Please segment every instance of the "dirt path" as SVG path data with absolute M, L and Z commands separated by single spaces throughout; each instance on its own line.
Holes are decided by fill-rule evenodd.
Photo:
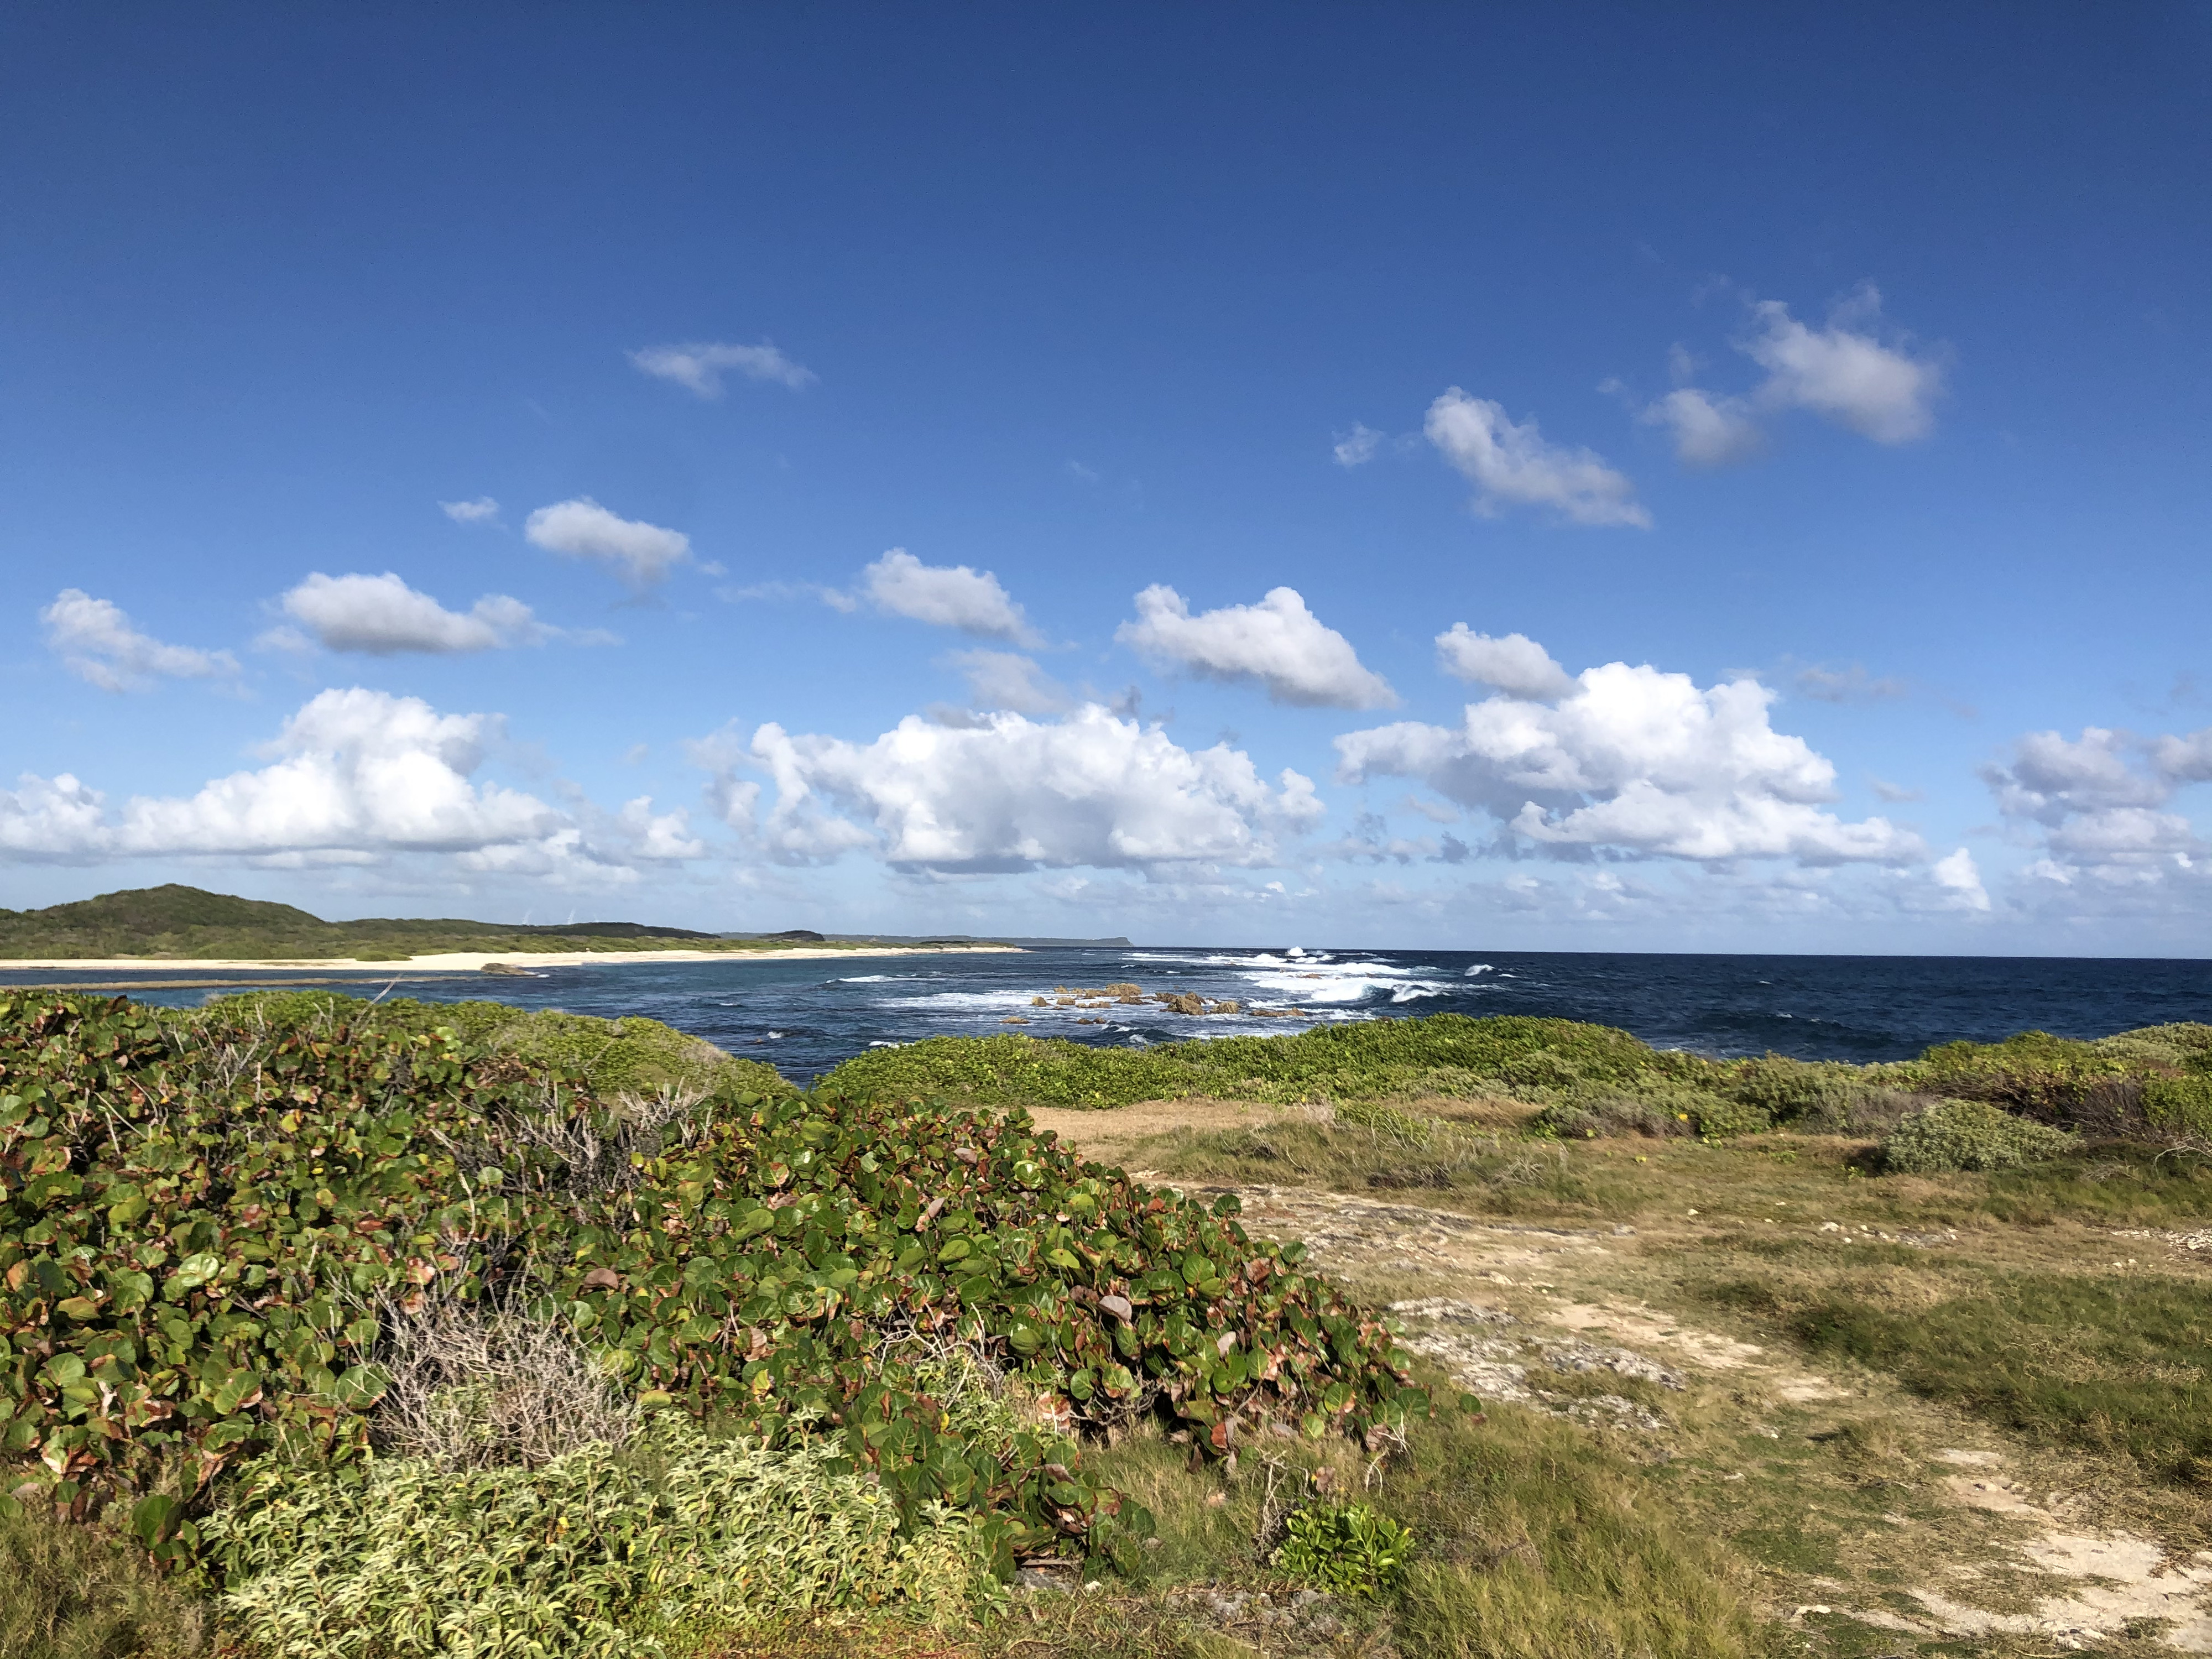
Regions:
M 1821 1374 L 1774 1347 L 1711 1328 L 1712 1311 L 1670 1308 L 1678 1286 L 1668 1265 L 1686 1247 L 1713 1237 L 1691 1213 L 1653 1229 L 1533 1225 L 1313 1188 L 1188 1183 L 1193 1191 L 1237 1191 L 1253 1232 L 1307 1241 L 1315 1263 L 1405 1321 L 1407 1345 L 1487 1402 L 1565 1417 L 1622 1439 L 1680 1511 L 1729 1537 L 1761 1567 L 1769 1607 L 1806 1636 L 1808 1651 L 1838 1656 L 1983 1652 L 2212 1653 L 2212 1553 L 2172 1553 L 2094 1497 L 2100 1474 L 2065 1459 L 2010 1446 L 1969 1418 L 1907 1395 L 1878 1374 Z M 1178 1128 L 1221 1128 L 1267 1122 L 1269 1108 L 1170 1102 L 1113 1113 L 1036 1113 L 1089 1155 L 1141 1163 L 1142 1142 Z

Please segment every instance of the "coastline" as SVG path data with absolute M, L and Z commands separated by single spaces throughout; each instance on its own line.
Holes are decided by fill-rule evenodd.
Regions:
M 54 971 L 89 973 L 310 971 L 356 973 L 368 976 L 428 973 L 481 974 L 488 964 L 496 963 L 526 971 L 532 969 L 651 963 L 753 962 L 963 954 L 1020 954 L 1022 946 L 964 945 L 830 948 L 803 946 L 758 951 L 681 951 L 448 952 L 369 962 L 349 958 L 250 958 L 133 957 L 0 960 L 0 973 Z

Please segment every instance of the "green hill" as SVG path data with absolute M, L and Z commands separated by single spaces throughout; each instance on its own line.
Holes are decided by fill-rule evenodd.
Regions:
M 484 951 L 504 952 L 673 948 L 746 950 L 774 947 L 765 942 L 730 940 L 693 930 L 620 921 L 532 926 L 459 919 L 378 918 L 330 922 L 290 905 L 252 900 L 173 884 L 148 889 L 124 890 L 36 910 L 0 910 L 0 959 L 71 959 L 131 957 L 191 959 L 299 957 L 392 959 L 437 951 Z

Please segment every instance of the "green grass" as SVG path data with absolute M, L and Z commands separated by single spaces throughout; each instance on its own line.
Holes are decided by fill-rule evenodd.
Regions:
M 1402 1592 L 1395 1626 L 1401 1650 L 1410 1659 L 1607 1659 L 1648 1653 L 1654 1659 L 1729 1659 L 1765 1651 L 1744 1577 L 1729 1556 L 1672 1521 L 1633 1466 L 1577 1429 L 1515 1413 L 1492 1424 L 1443 1417 L 1382 1482 L 1377 1503 L 1424 1540 Z
M 2212 1285 L 2166 1277 L 2116 1273 L 1955 1271 L 1942 1277 L 1949 1295 L 1911 1306 L 1863 1279 L 1796 1297 L 1751 1278 L 1718 1286 L 1719 1298 L 1773 1316 L 1815 1353 L 1844 1358 L 1891 1375 L 1916 1394 L 1955 1406 L 2033 1443 L 2124 1455 L 2158 1480 L 2185 1486 L 2212 1485 Z M 1870 1252 L 1858 1261 L 1862 1267 L 1877 1265 Z
M 1419 1543 L 1402 1585 L 1382 1601 L 1403 1659 L 1742 1659 L 1765 1652 L 1746 1574 L 1727 1553 L 1675 1523 L 1629 1458 L 1578 1428 L 1508 1408 L 1482 1420 L 1451 1410 L 1410 1425 L 1405 1451 L 1377 1461 L 1352 1450 L 1255 1446 L 1233 1474 L 1191 1468 L 1177 1448 L 1145 1438 L 1100 1457 L 1117 1485 L 1152 1509 L 1162 1545 L 1150 1560 L 1154 1583 L 1279 1583 L 1261 1525 L 1272 1462 L 1279 1492 L 1297 1492 L 1297 1471 L 1327 1470 L 1330 1486 L 1323 1504 L 1356 1497 L 1413 1531 Z M 1173 1652 L 1164 1644 L 1130 1651 Z
M 142 1553 L 100 1528 L 20 1516 L 0 1519 L 0 1654 L 9 1659 L 185 1659 L 204 1650 L 210 1621 L 204 1606 L 175 1583 L 159 1578 Z
M 2021 1170 L 1996 1172 L 1984 1178 L 1974 1206 L 1980 1214 L 2007 1224 L 2046 1225 L 2064 1218 L 2100 1224 L 2197 1227 L 2212 1214 L 2212 1159 L 2192 1154 L 2161 1153 L 2149 1148 L 2111 1143 L 2087 1147 L 2079 1155 Z
M 1182 1130 L 1142 1145 L 1133 1157 L 1191 1181 L 1319 1188 L 1419 1204 L 1479 1208 L 1500 1216 L 1610 1214 L 1619 1198 L 1619 1182 L 1573 1149 L 1474 1129 L 1441 1120 L 1429 1120 L 1425 1138 L 1414 1139 L 1340 1117 L 1334 1121 L 1285 1121 L 1221 1131 Z

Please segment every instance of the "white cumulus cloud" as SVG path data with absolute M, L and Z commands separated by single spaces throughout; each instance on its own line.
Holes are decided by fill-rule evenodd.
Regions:
M 1394 706 L 1400 700 L 1385 680 L 1360 664 L 1351 643 L 1310 613 L 1299 592 L 1285 586 L 1271 590 L 1255 605 L 1231 605 L 1193 616 L 1182 597 L 1170 586 L 1155 584 L 1134 596 L 1137 617 L 1119 626 L 1115 637 L 1158 665 L 1221 681 L 1248 681 L 1262 685 L 1273 702 L 1303 706 L 1367 708 Z
M 1589 526 L 1650 527 L 1650 514 L 1636 498 L 1634 484 L 1592 451 L 1555 445 L 1544 440 L 1534 418 L 1516 425 L 1498 402 L 1472 397 L 1455 386 L 1431 404 L 1425 422 L 1425 434 L 1439 452 L 1477 487 L 1475 508 L 1487 516 L 1506 504 L 1549 507 L 1571 522 Z
M 472 499 L 438 502 L 441 511 L 451 520 L 457 523 L 467 524 L 487 522 L 496 519 L 500 509 L 498 501 L 489 495 Z
M 236 675 L 240 666 L 231 653 L 167 644 L 137 629 L 125 612 L 112 602 L 70 587 L 39 612 L 51 648 L 61 656 L 70 671 L 94 686 L 114 692 L 142 689 L 158 678 L 218 678 Z
M 1823 807 L 1834 795 L 1834 767 L 1799 738 L 1774 732 L 1768 720 L 1773 692 L 1747 678 L 1699 689 L 1688 676 L 1615 662 L 1574 676 L 1574 690 L 1550 702 L 1503 694 L 1468 706 L 1458 727 L 1405 722 L 1340 737 L 1340 779 L 1352 784 L 1385 775 L 1418 778 L 1446 799 L 1486 811 L 1502 823 L 1506 838 L 1559 853 L 1717 861 L 1787 857 L 1810 866 L 1856 861 L 1904 865 L 1926 859 L 1921 839 L 1880 817 L 1847 823 Z
M 780 384 L 796 391 L 815 382 L 819 377 L 769 343 L 750 345 L 705 342 L 641 349 L 628 353 L 629 362 L 642 373 L 681 385 L 702 398 L 719 398 L 724 388 L 723 372 L 732 369 L 752 380 Z
M 2010 762 L 1983 769 L 2002 815 L 2039 841 L 2042 854 L 2031 872 L 2062 886 L 2096 889 L 2160 889 L 2177 880 L 2201 885 L 2207 875 L 2208 846 L 2187 816 L 2173 809 L 2174 796 L 2192 784 L 2212 780 L 2212 726 L 2188 734 L 2144 738 L 2115 729 L 2085 727 L 2076 739 L 2052 732 L 2027 733 L 2016 742 Z
M 641 588 L 663 580 L 672 568 L 691 557 L 690 539 L 682 532 L 642 521 L 625 520 L 585 495 L 541 507 L 529 514 L 524 534 L 534 545 L 565 556 L 595 560 L 612 567 L 630 585 Z
M 0 856 L 13 861 L 87 861 L 99 854 L 107 833 L 103 796 L 67 772 L 49 779 L 28 773 L 20 775 L 15 790 L 0 790 Z
M 542 800 L 495 784 L 470 781 L 501 724 L 495 715 L 441 714 L 420 699 L 354 688 L 322 691 L 289 719 L 270 748 L 276 757 L 270 765 L 211 781 L 189 798 L 135 798 L 125 805 L 114 840 L 115 851 L 134 854 L 250 854 L 337 849 L 459 851 L 541 836 L 561 827 L 561 815 Z
M 328 650 L 381 655 L 408 652 L 455 653 L 543 643 L 558 632 L 538 622 L 528 605 L 506 595 L 483 595 L 466 613 L 447 610 L 434 597 L 413 589 L 396 574 L 329 575 L 318 571 L 282 596 L 281 609 Z
M 1455 623 L 1449 631 L 1436 637 L 1439 666 L 1460 679 L 1486 685 L 1513 696 L 1540 702 L 1552 702 L 1575 690 L 1578 684 L 1539 643 L 1517 632 L 1497 638 L 1470 631 L 1465 623 Z
M 1962 847 L 1933 863 L 1929 873 L 1953 908 L 1986 913 L 1992 906 L 1978 867 L 1968 848 Z
M 744 763 L 769 775 L 775 791 L 773 806 L 759 814 L 757 796 L 724 778 L 716 793 L 732 822 L 751 826 L 769 855 L 787 861 L 816 861 L 864 848 L 893 865 L 951 872 L 988 872 L 1083 866 L 1142 868 L 1176 864 L 1261 866 L 1278 861 L 1279 836 L 1305 828 L 1322 812 L 1310 781 L 1286 769 L 1271 788 L 1245 754 L 1223 744 L 1194 752 L 1159 732 L 1088 704 L 1060 721 L 1036 721 L 1008 711 L 954 727 L 910 716 L 869 744 L 761 726 L 747 747 Z M 712 744 L 694 748 L 702 757 L 715 753 Z
M 1043 642 L 1029 623 L 1023 611 L 992 572 L 979 572 L 966 565 L 939 567 L 927 565 L 905 550 L 895 547 L 863 569 L 860 586 L 866 599 L 879 611 L 987 638 L 998 638 L 1030 647 Z
M 452 855 L 464 868 L 537 874 L 559 882 L 592 885 L 634 879 L 636 864 L 697 857 L 705 848 L 690 835 L 683 813 L 655 814 L 643 798 L 607 814 L 580 800 L 573 812 L 476 775 L 502 728 L 498 715 L 443 714 L 420 699 L 354 688 L 325 690 L 300 708 L 266 748 L 267 764 L 211 781 L 191 795 L 131 798 L 110 814 L 103 795 L 70 775 L 21 778 L 15 791 L 0 791 L 0 854 L 15 859 L 87 862 L 129 858 L 226 857 L 276 866 L 377 862 L 402 854 Z

